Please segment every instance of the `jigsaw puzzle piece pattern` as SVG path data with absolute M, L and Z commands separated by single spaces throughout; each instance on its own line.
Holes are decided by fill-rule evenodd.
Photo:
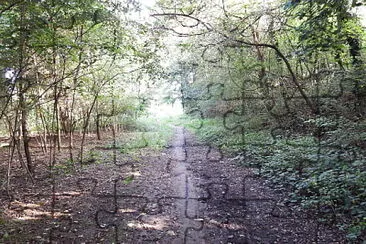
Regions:
M 104 208 L 99 208 L 96 212 L 95 217 L 95 221 L 100 228 L 108 229 L 113 231 L 113 235 L 109 237 L 111 241 L 118 243 L 130 243 L 136 240 L 143 242 L 153 242 L 162 239 L 165 234 L 164 226 L 168 222 L 162 218 L 158 218 L 154 215 L 147 214 L 155 211 L 148 211 L 153 205 L 148 198 L 143 196 L 119 194 L 117 189 L 122 186 L 118 184 L 125 179 L 116 179 L 114 185 L 114 191 L 113 198 L 109 199 L 114 203 L 108 207 L 108 203 Z
M 235 243 L 235 241 L 241 241 L 246 244 L 246 238 L 243 232 L 246 227 L 245 223 L 240 218 L 244 217 L 247 211 L 245 199 L 235 198 L 229 198 L 228 194 L 229 188 L 228 184 L 212 182 L 205 186 L 208 193 L 205 199 L 207 205 L 204 218 L 205 220 L 205 224 L 203 229 L 204 235 L 204 239 L 209 243 L 218 243 L 223 241 L 226 243 Z
M 93 178 L 79 178 L 75 191 L 89 196 L 89 205 L 82 205 L 94 214 L 92 218 L 97 226 L 106 232 L 97 238 L 102 241 L 120 243 L 132 243 L 137 240 L 142 242 L 179 243 L 197 243 L 203 240 L 209 243 L 215 243 L 224 239 L 228 243 L 268 243 L 274 240 L 289 243 L 327 243 L 329 236 L 325 227 L 316 221 L 316 217 L 295 213 L 289 207 L 278 201 L 276 194 L 269 190 L 255 177 L 243 175 L 230 179 L 232 172 L 226 174 L 219 162 L 223 160 L 222 150 L 203 143 L 197 143 L 195 139 L 186 136 L 186 131 L 182 130 L 183 138 L 170 145 L 168 155 L 175 155 L 167 160 L 161 172 L 166 172 L 173 181 L 180 182 L 175 190 L 169 192 L 163 185 L 155 196 L 146 196 L 146 189 L 139 188 L 139 179 L 118 178 L 105 182 L 99 182 Z M 285 97 L 278 102 L 258 96 L 246 97 L 242 94 L 229 95 L 224 84 L 209 84 L 205 94 L 199 98 L 185 98 L 207 101 L 213 98 L 239 105 L 236 109 L 229 109 L 222 118 L 222 124 L 229 133 L 238 133 L 240 139 L 236 142 L 231 142 L 229 146 L 250 146 L 262 149 L 275 144 L 281 139 L 286 139 L 286 145 L 295 148 L 314 150 L 319 154 L 318 158 L 333 148 L 345 147 L 341 145 L 329 145 L 324 137 L 335 128 L 324 128 L 320 126 L 310 128 L 318 140 L 309 142 L 296 141 L 282 121 L 291 115 L 296 122 L 296 104 L 301 104 L 301 98 L 294 94 Z M 279 125 L 259 138 L 252 139 L 248 133 L 249 116 L 245 107 L 247 102 L 263 103 Z M 50 241 L 66 237 L 65 241 L 73 241 L 82 240 L 83 233 L 78 224 L 77 214 L 67 214 L 57 219 L 50 231 Z M 127 157 L 124 162 L 119 159 L 120 150 L 115 145 L 112 158 L 116 168 L 129 170 L 134 173 L 139 173 L 137 158 Z M 187 172 L 192 168 L 202 177 L 198 193 L 191 192 L 194 187 L 188 175 L 192 178 L 195 175 Z M 359 156 L 351 149 L 339 154 L 335 157 L 352 162 Z M 196 129 L 201 129 L 204 125 L 201 120 L 206 115 L 198 109 L 190 111 L 199 118 L 195 123 Z M 55 202 L 59 204 L 66 203 L 71 194 L 58 194 Z M 212 167 L 217 174 L 205 175 L 206 167 Z M 322 97 L 323 103 L 331 101 L 331 95 L 327 94 Z M 53 211 L 65 209 L 66 205 L 58 209 L 55 204 Z M 341 237 L 333 236 L 332 241 L 339 241 Z M 250 160 L 250 155 L 244 155 L 245 160 Z M 131 179 L 133 184 L 127 184 Z
M 285 208 L 280 209 L 276 204 L 276 200 L 268 196 L 253 196 L 251 192 L 243 192 L 242 198 L 232 198 L 229 194 L 229 185 L 221 183 L 211 183 L 207 186 L 208 195 L 205 199 L 207 206 L 205 213 L 205 224 L 203 230 L 205 234 L 205 240 L 209 243 L 213 243 L 224 240 L 229 243 L 268 243 L 276 239 L 280 242 L 285 241 L 290 243 L 298 241 L 304 241 L 310 235 L 316 241 L 317 229 L 316 221 L 307 219 L 292 218 Z M 248 186 L 243 186 L 243 190 L 252 187 L 256 183 L 242 180 Z M 296 230 L 295 232 L 287 233 L 291 230 Z M 284 213 L 280 214 L 281 209 Z
M 140 192 L 138 188 L 138 178 L 136 183 L 134 178 L 131 184 L 124 184 L 125 179 L 115 180 L 113 190 L 114 207 L 105 208 L 101 208 L 97 211 L 95 219 L 99 227 L 112 231 L 109 238 L 117 242 L 125 242 L 129 243 L 133 240 L 144 242 L 181 243 L 196 243 L 198 233 L 202 230 L 202 221 L 198 215 L 198 209 L 202 207 L 199 202 L 192 183 L 186 168 L 186 144 L 184 136 L 184 130 L 178 131 L 179 139 L 171 146 L 169 155 L 177 155 L 168 160 L 169 166 L 169 184 L 166 186 L 157 186 L 155 181 L 155 187 L 163 188 L 173 184 L 174 189 L 167 189 L 166 193 L 149 196 L 145 195 L 149 192 L 158 192 L 156 190 L 152 191 L 144 188 L 145 192 Z M 143 194 L 126 194 L 132 190 Z

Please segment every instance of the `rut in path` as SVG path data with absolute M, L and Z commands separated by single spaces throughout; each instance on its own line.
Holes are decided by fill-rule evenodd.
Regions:
M 175 135 L 172 141 L 172 151 L 170 164 L 174 165 L 171 170 L 173 178 L 173 187 L 178 189 L 179 195 L 184 197 L 184 204 L 179 204 L 181 199 L 178 199 L 177 203 L 180 222 L 182 222 L 181 229 L 181 233 L 184 233 L 183 243 L 193 242 L 191 243 L 204 243 L 202 232 L 203 226 L 203 219 L 199 219 L 200 215 L 200 209 L 205 208 L 205 205 L 199 197 L 197 190 L 193 182 L 192 175 L 186 168 L 190 166 L 187 161 L 186 140 L 184 133 L 184 129 L 179 126 L 176 130 Z M 179 243 L 179 240 L 175 241 Z

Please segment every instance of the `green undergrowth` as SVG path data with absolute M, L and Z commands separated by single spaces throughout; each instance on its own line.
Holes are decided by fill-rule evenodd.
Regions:
M 116 136 L 116 143 L 115 147 L 123 154 L 127 155 L 135 160 L 140 160 L 140 150 L 143 149 L 161 150 L 165 148 L 172 137 L 174 132 L 172 124 L 173 120 L 168 118 L 162 119 L 147 117 L 143 117 L 136 120 L 132 130 L 124 131 L 120 133 Z M 105 162 L 105 152 L 93 148 L 85 152 L 83 156 L 83 166 L 98 164 Z M 74 172 L 75 168 L 75 163 L 70 160 L 65 160 L 56 164 L 53 169 L 55 174 L 70 174 Z M 114 147 L 114 143 L 110 141 L 103 147 L 113 149 Z
M 171 125 L 171 120 L 166 118 L 158 118 L 145 117 L 139 118 L 136 122 L 136 126 L 134 131 L 129 132 L 127 137 L 122 133 L 118 139 L 117 145 L 119 145 L 121 153 L 132 154 L 136 151 L 143 148 L 147 148 L 156 150 L 160 150 L 166 147 L 174 132 L 173 128 Z
M 240 129 L 230 130 L 224 127 L 222 119 L 200 119 L 184 116 L 175 122 L 184 126 L 195 134 L 202 140 L 219 147 L 233 156 L 235 161 L 246 167 L 256 168 L 258 174 L 270 180 L 278 190 L 285 189 L 290 192 L 287 201 L 303 208 L 318 209 L 320 213 L 319 220 L 332 225 L 336 225 L 347 233 L 347 237 L 350 242 L 357 242 L 365 237 L 366 227 L 366 171 L 365 150 L 360 143 L 366 141 L 366 123 L 354 123 L 350 121 L 339 119 L 335 128 L 327 131 L 320 139 L 310 134 L 296 134 L 285 131 L 280 132 L 273 129 L 247 129 L 244 123 L 244 134 Z M 330 124 L 329 120 L 322 118 L 308 122 L 320 129 L 324 128 Z
M 53 172 L 57 174 L 69 174 L 74 172 L 75 166 L 74 162 L 73 162 L 70 160 L 65 160 L 65 161 L 58 163 L 53 166 Z

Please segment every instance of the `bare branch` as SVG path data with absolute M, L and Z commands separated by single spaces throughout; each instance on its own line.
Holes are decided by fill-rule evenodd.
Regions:
M 167 17 L 171 16 L 178 17 L 176 16 L 188 18 L 194 20 L 198 23 L 197 25 L 191 26 L 194 27 L 198 26 L 198 24 L 201 24 L 209 31 L 212 31 L 213 29 L 211 25 L 205 22 L 198 18 L 187 14 L 173 13 L 162 13 L 158 14 L 152 14 L 151 17 L 165 17 L 163 16 Z M 185 27 L 189 27 L 187 26 L 182 26 Z
M 279 57 L 283 60 L 290 74 L 292 82 L 296 87 L 305 101 L 308 106 L 315 114 L 318 113 L 318 109 L 316 108 L 303 89 L 298 81 L 296 76 L 293 70 L 291 65 L 288 60 L 285 56 L 279 49 L 277 46 L 269 44 L 263 43 L 252 43 L 247 41 L 235 39 L 233 39 L 224 34 L 220 33 L 229 40 L 248 46 L 259 47 L 266 47 L 274 50 Z M 231 45 L 234 47 L 239 47 L 236 45 Z
M 263 43 L 254 43 L 239 39 L 233 38 L 224 33 L 216 30 L 217 33 L 222 36 L 226 39 L 233 42 L 238 43 L 231 46 L 234 47 L 238 47 L 243 46 L 241 45 L 256 47 L 264 47 L 269 48 L 274 50 L 277 54 L 284 62 L 290 74 L 292 82 L 298 90 L 308 106 L 314 113 L 318 113 L 317 109 L 307 95 L 303 89 L 298 81 L 296 76 L 289 61 L 285 56 L 279 49 L 277 46 L 271 44 Z M 210 31 L 214 31 L 214 28 L 209 24 L 196 17 L 191 16 L 191 15 L 175 13 L 163 13 L 159 14 L 155 14 L 151 15 L 152 17 L 171 16 L 179 16 L 187 18 L 192 19 L 205 26 L 206 29 Z M 259 17 L 251 24 L 253 24 L 261 18 Z M 187 34 L 186 36 L 192 36 Z M 237 44 L 241 44 L 239 46 Z
M 169 28 L 165 26 L 161 26 L 160 29 L 170 31 L 174 34 L 179 37 L 186 37 L 199 36 L 204 35 L 210 32 L 207 31 L 205 32 L 193 33 L 183 33 L 179 32 L 172 28 Z M 154 28 L 157 29 L 159 28 Z

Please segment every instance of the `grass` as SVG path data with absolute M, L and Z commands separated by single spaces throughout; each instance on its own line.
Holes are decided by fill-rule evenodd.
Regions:
M 168 118 L 162 119 L 147 117 L 142 117 L 133 122 L 132 131 L 123 132 L 117 136 L 116 146 L 122 154 L 127 155 L 136 161 L 140 160 L 140 149 L 150 149 L 159 151 L 165 148 L 172 137 L 174 132 L 173 124 L 176 119 L 174 118 Z M 93 149 L 85 152 L 83 162 L 83 166 L 95 164 L 99 164 L 105 161 L 103 152 Z M 71 162 L 70 160 L 65 160 L 58 163 L 53 167 L 56 174 L 70 174 L 74 172 L 75 168 L 75 162 Z M 104 147 L 113 149 L 113 144 L 109 141 Z
M 163 119 L 147 117 L 143 117 L 136 120 L 135 130 L 129 133 L 128 139 L 123 136 L 118 139 L 118 145 L 120 145 L 120 152 L 127 154 L 133 154 L 138 150 L 142 148 L 147 148 L 155 150 L 160 150 L 166 147 L 174 132 L 174 129 L 171 123 L 175 120 L 172 118 L 167 118 Z

